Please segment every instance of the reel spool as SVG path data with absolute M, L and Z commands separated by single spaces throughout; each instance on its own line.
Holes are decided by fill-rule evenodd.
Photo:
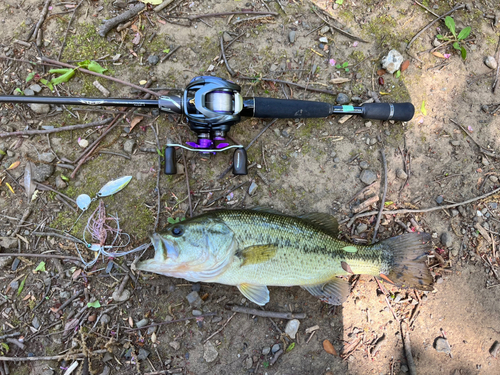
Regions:
M 185 142 L 189 147 L 171 143 L 167 144 L 165 150 L 165 174 L 177 174 L 176 166 L 175 147 L 181 147 L 187 150 L 213 154 L 233 148 L 237 148 L 233 156 L 233 174 L 238 175 L 247 175 L 247 157 L 246 152 L 242 145 L 232 146 L 224 142 L 226 134 L 231 126 L 239 122 L 241 118 L 240 112 L 243 108 L 243 99 L 240 93 L 240 86 L 218 77 L 204 76 L 194 77 L 185 89 L 181 104 L 191 130 L 197 134 L 198 142 Z

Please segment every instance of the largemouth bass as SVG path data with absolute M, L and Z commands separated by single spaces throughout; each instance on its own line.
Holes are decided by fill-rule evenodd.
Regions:
M 316 213 L 296 217 L 260 210 L 220 210 L 204 214 L 166 227 L 164 231 L 153 234 L 151 238 L 155 249 L 154 258 L 137 263 L 137 269 L 196 282 L 211 282 L 236 286 L 245 297 L 259 305 L 265 305 L 269 300 L 268 286 L 300 286 L 329 304 L 341 304 L 349 295 L 349 282 L 336 276 L 354 274 L 364 274 L 378 276 L 400 287 L 408 287 L 424 290 L 432 290 L 433 279 L 425 263 L 426 255 L 432 249 L 428 242 L 428 235 L 412 233 L 390 238 L 369 246 L 348 243 L 337 239 L 338 227 L 336 219 L 328 214 Z

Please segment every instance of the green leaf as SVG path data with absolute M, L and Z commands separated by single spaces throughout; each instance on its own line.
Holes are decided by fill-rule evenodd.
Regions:
M 79 62 L 77 65 L 82 68 L 88 68 L 88 67 L 91 62 L 90 60 L 84 60 L 86 61 Z
M 386 206 L 389 206 L 393 204 L 395 202 L 391 201 L 387 201 L 383 204 Z
M 100 302 L 97 300 L 93 302 L 89 302 L 87 305 L 87 307 L 88 307 L 91 308 L 89 307 L 97 308 L 101 307 Z
M 452 33 L 456 38 L 455 22 L 453 18 L 449 16 L 448 15 L 445 19 L 445 23 L 448 28 Z
M 425 106 L 425 100 L 423 100 L 421 107 L 421 111 L 424 116 L 428 115 L 427 114 L 427 112 Z
M 342 5 L 344 0 L 336 0 L 336 4 Z
M 342 65 L 340 64 L 336 64 L 335 67 L 338 68 L 342 68 Z
M 349 68 L 345 68 L 345 72 L 349 72 L 350 71 Z
M 268 368 L 270 363 L 268 362 L 270 361 L 264 361 L 262 365 L 263 365 L 264 368 Z
M 68 82 L 75 74 L 76 69 L 56 69 L 54 70 L 60 71 L 64 70 L 67 71 L 60 76 L 52 79 L 51 82 L 54 86 L 55 85 L 65 82 Z M 57 74 L 59 72 L 52 72 L 52 70 L 51 69 L 50 73 L 55 73 Z
M 395 77 L 395 78 L 399 78 L 401 74 L 400 70 L 398 70 L 397 72 L 396 70 Z
M 440 40 L 444 38 L 443 35 L 439 34 L 435 37 Z
M 463 47 L 461 47 L 461 55 L 463 60 L 466 60 L 467 56 L 467 52 L 465 48 Z
M 20 284 L 18 288 L 17 295 L 19 296 L 22 292 L 24 288 L 25 283 L 27 276 L 27 274 Z
M 349 65 L 348 62 L 344 62 L 342 65 L 342 68 L 345 68 Z
M 170 51 L 170 49 L 168 48 L 164 50 L 163 51 L 163 52 L 168 54 Z
M 9 348 L 8 344 L 7 344 L 3 342 L 2 341 L 1 345 L 3 349 L 5 349 L 6 352 L 8 352 L 10 348 Z
M 45 85 L 52 91 L 54 90 L 54 88 L 52 84 L 48 81 L 45 79 L 40 79 L 40 82 Z
M 68 72 L 69 71 L 74 70 L 70 68 L 59 68 L 57 69 L 53 69 L 49 70 L 49 73 L 58 74 L 64 74 Z
M 458 42 L 454 42 L 453 45 L 453 46 L 456 50 L 460 50 L 461 48 Z
M 35 271 L 38 272 L 36 271 L 44 272 L 46 271 L 45 266 L 45 262 L 41 261 L 37 267 L 36 267 Z
M 170 224 L 174 224 L 179 222 L 179 218 L 175 218 L 175 219 L 171 217 L 169 217 L 168 216 L 167 221 Z
M 6 155 L 6 152 L 1 149 L 0 150 L 0 155 Z
M 31 80 L 32 80 L 36 73 L 35 72 L 31 72 L 31 74 L 30 72 L 26 78 L 26 83 L 27 83 Z
M 93 61 L 91 61 L 88 65 L 87 69 L 93 72 L 99 73 L 101 74 L 108 70 L 107 69 L 100 66 L 97 62 Z
M 62 174 L 60 175 L 62 176 L 60 176 L 62 180 L 63 180 L 67 182 L 71 180 L 66 176 Z
M 13 91 L 20 93 L 18 94 L 24 95 L 24 93 L 20 88 L 17 88 Z
M 295 342 L 293 342 L 287 347 L 286 352 L 288 352 L 294 349 L 295 345 Z
M 471 31 L 471 27 L 469 26 L 461 30 L 457 38 L 460 41 L 465 39 L 470 35 Z

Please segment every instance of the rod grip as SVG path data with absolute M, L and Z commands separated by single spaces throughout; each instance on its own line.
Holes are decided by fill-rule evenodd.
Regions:
M 326 117 L 330 115 L 332 106 L 328 103 L 300 100 L 276 99 L 272 98 L 254 97 L 254 117 L 261 118 L 315 118 Z
M 366 119 L 383 120 L 408 121 L 412 119 L 415 113 L 415 109 L 412 103 L 367 103 L 362 106 L 363 110 L 362 117 Z

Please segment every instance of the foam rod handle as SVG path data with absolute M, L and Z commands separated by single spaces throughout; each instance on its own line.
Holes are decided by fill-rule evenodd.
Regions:
M 411 120 L 414 115 L 415 109 L 412 103 L 369 103 L 362 106 L 363 111 L 362 117 L 366 119 L 384 120 L 407 121 Z
M 330 116 L 332 106 L 327 103 L 310 101 L 298 100 L 276 99 L 270 98 L 254 97 L 254 117 L 263 118 L 318 118 Z

